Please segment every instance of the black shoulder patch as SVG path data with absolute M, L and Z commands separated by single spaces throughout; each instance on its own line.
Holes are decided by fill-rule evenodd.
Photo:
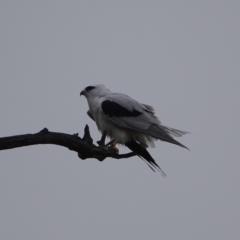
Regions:
M 141 115 L 142 113 L 136 110 L 130 111 L 127 109 L 123 107 L 117 103 L 109 100 L 106 100 L 102 102 L 101 106 L 104 113 L 110 117 L 137 117 Z

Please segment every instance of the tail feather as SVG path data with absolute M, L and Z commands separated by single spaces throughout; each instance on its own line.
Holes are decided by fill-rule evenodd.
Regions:
M 151 125 L 145 132 L 147 134 L 153 137 L 161 140 L 164 141 L 180 146 L 189 150 L 187 147 L 177 141 L 169 135 L 165 128 L 165 126 L 162 130 L 161 125 L 159 126 L 155 125 Z M 182 133 L 183 135 L 183 132 Z
M 160 172 L 165 178 L 166 176 L 166 175 L 162 170 L 160 167 L 155 161 L 146 149 L 147 148 L 142 147 L 140 144 L 135 141 L 130 141 L 125 144 L 129 149 L 135 153 L 146 162 L 147 165 L 155 172 L 154 168 Z
M 162 125 L 159 126 L 164 130 L 170 135 L 176 137 L 180 137 L 186 134 L 189 134 L 189 132 L 176 129 L 172 128 Z

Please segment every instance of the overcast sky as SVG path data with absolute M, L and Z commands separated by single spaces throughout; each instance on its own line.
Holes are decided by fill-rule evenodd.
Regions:
M 91 158 L 83 162 L 76 153 L 62 147 L 51 145 L 27 147 L 0 152 L 0 239 L 15 240 L 65 239 L 144 240 L 148 239 L 187 240 L 239 239 L 240 235 L 240 138 L 240 1 L 196 1 L 52 1 L 1 1 L 0 3 L 0 89 L 1 137 L 37 132 L 46 127 L 50 130 L 72 134 L 78 132 L 82 135 L 85 124 L 89 124 L 95 142 L 101 137 L 94 123 L 86 114 L 88 108 L 86 99 L 79 96 L 80 91 L 87 86 L 96 83 L 104 84 L 113 91 L 127 94 L 141 102 L 154 106 L 157 115 L 165 125 L 193 133 L 177 140 L 188 147 L 189 151 L 174 145 L 158 141 L 155 148 L 148 150 L 167 175 L 165 179 L 159 174 L 152 172 L 140 158 L 117 160 L 108 158 L 103 163 Z M 120 147 L 120 152 L 126 152 L 126 148 Z

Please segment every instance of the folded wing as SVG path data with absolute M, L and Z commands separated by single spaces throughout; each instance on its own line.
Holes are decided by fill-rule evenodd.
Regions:
M 120 94 L 113 94 L 103 99 L 101 106 L 103 113 L 108 116 L 109 119 L 119 126 L 126 129 L 130 129 L 150 136 L 154 138 L 174 144 L 189 149 L 174 139 L 172 136 L 179 137 L 187 133 L 187 132 L 163 126 L 154 113 L 154 109 L 150 106 L 145 104 L 141 104 L 135 100 L 126 95 Z

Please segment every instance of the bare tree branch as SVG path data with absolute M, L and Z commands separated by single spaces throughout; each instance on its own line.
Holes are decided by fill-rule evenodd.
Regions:
M 74 151 L 78 153 L 78 157 L 84 160 L 90 158 L 95 158 L 101 161 L 108 157 L 117 159 L 128 158 L 135 156 L 136 154 L 132 152 L 125 154 L 117 154 L 113 149 L 105 147 L 105 142 L 106 134 L 102 136 L 101 140 L 98 142 L 99 146 L 94 145 L 90 133 L 88 125 L 85 126 L 83 138 L 80 138 L 77 133 L 72 135 L 68 134 L 55 132 L 51 132 L 46 128 L 37 133 L 33 134 L 26 134 L 0 138 L 0 150 L 4 150 L 34 145 L 43 144 L 52 144 L 57 145 L 68 148 L 69 150 Z

